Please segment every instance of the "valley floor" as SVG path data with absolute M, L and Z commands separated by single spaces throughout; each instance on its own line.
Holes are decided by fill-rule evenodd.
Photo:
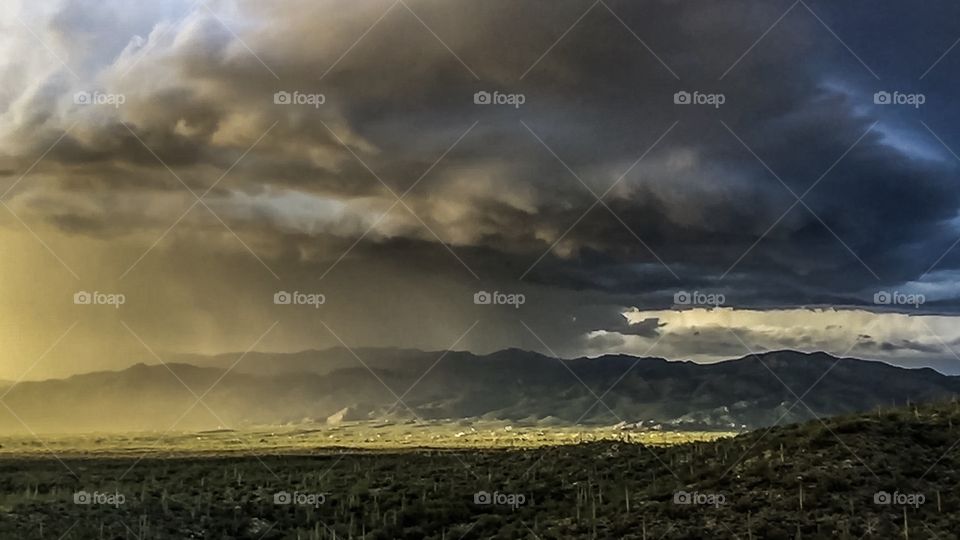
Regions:
M 123 434 L 88 434 L 0 436 L 0 457 L 28 457 L 45 454 L 63 457 L 139 457 L 144 455 L 174 457 L 228 455 L 328 453 L 346 448 L 359 450 L 450 449 L 531 448 L 603 441 L 616 441 L 658 446 L 700 441 L 710 441 L 737 435 L 732 432 L 623 429 L 616 426 L 587 426 L 522 424 L 499 421 L 463 421 L 408 422 L 407 423 L 353 422 L 332 426 L 325 425 L 197 432 L 146 432 Z
M 377 451 L 329 448 L 319 453 L 254 453 L 181 456 L 51 456 L 41 447 L 34 456 L 8 454 L 0 458 L 0 538 L 127 539 L 207 538 L 264 539 L 402 538 L 419 539 L 539 538 L 730 539 L 871 538 L 957 539 L 960 532 L 960 406 L 952 403 L 837 418 L 753 432 L 734 437 L 672 445 L 653 445 L 615 440 L 517 448 L 384 449 Z

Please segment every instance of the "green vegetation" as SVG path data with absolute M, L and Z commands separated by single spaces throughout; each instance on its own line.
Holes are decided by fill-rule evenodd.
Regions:
M 0 460 L 0 538 L 181 538 L 308 539 L 611 538 L 651 539 L 955 538 L 958 528 L 960 461 L 952 445 L 960 439 L 960 403 L 941 403 L 839 417 L 714 440 L 661 446 L 614 440 L 520 448 L 364 449 L 285 447 L 267 445 L 264 450 L 172 457 L 103 456 L 51 458 L 40 446 L 34 456 L 8 455 Z M 123 495 L 123 504 L 75 504 L 74 495 L 81 490 L 108 503 Z M 243 437 L 221 432 L 207 437 Z
M 735 435 L 729 432 L 704 431 L 627 430 L 614 426 L 547 426 L 537 423 L 512 423 L 500 421 L 411 421 L 399 423 L 379 422 L 350 422 L 332 426 L 325 425 L 266 428 L 240 431 L 226 430 L 186 433 L 147 433 L 44 436 L 42 442 L 31 436 L 0 437 L 0 456 L 33 456 L 40 452 L 52 453 L 62 457 L 169 455 L 175 456 L 198 455 L 251 454 L 328 453 L 333 449 L 349 448 L 367 450 L 387 450 L 429 448 L 485 449 L 490 448 L 531 448 L 611 440 L 658 446 L 698 441 L 708 441 Z

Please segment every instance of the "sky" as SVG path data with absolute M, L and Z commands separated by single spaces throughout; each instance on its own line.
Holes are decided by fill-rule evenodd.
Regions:
M 953 2 L 900 3 L 803 1 L 747 2 L 505 0 L 247 1 L 11 1 L 0 10 L 0 379 L 35 379 L 161 360 L 176 352 L 209 353 L 385 346 L 486 353 L 513 346 L 563 357 L 623 353 L 710 362 L 778 348 L 816 350 L 960 373 L 957 284 L 960 279 L 960 101 L 954 99 L 960 70 L 960 6 Z

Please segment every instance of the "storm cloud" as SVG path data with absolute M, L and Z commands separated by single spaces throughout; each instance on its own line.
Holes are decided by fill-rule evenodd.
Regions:
M 107 329 L 129 341 L 123 321 L 161 350 L 241 351 L 276 320 L 281 322 L 261 346 L 288 350 L 341 344 L 468 348 L 483 352 L 515 345 L 568 356 L 618 350 L 642 353 L 659 338 L 699 332 L 710 340 L 661 340 L 661 356 L 712 359 L 746 353 L 723 325 L 696 329 L 674 314 L 705 307 L 677 302 L 678 292 L 723 295 L 725 308 L 744 313 L 724 323 L 771 348 L 829 349 L 864 332 L 850 324 L 827 340 L 818 330 L 788 331 L 790 322 L 776 314 L 800 310 L 823 322 L 828 313 L 951 317 L 956 310 L 960 202 L 958 108 L 951 96 L 960 55 L 947 53 L 958 8 L 946 2 L 882 8 L 814 2 L 406 1 L 161 2 L 146 8 L 119 2 L 64 1 L 4 8 L 0 41 L 0 180 L 6 237 L 26 251 L 3 265 L 43 265 L 51 279 L 48 319 L 65 326 L 75 317 L 66 295 L 77 288 L 127 291 L 132 303 L 81 328 L 92 342 Z M 863 355 L 953 357 L 948 346 L 892 333 L 863 344 Z M 271 301 L 279 290 L 323 292 L 329 300 L 321 309 L 292 311 Z M 526 295 L 523 307 L 475 305 L 471 297 L 480 290 Z M 758 337 L 745 326 L 753 313 L 767 314 L 783 330 Z M 923 306 L 876 302 L 881 292 L 925 295 Z M 921 105 L 876 102 L 876 93 L 924 97 Z M 10 312 L 36 299 L 9 297 Z

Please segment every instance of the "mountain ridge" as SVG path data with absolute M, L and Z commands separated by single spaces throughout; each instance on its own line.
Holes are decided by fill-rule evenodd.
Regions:
M 334 348 L 318 353 L 308 351 L 285 354 L 257 353 L 233 358 L 223 355 L 201 359 L 199 366 L 179 358 L 165 364 L 137 364 L 123 370 L 79 374 L 65 379 L 23 382 L 8 388 L 5 401 L 17 415 L 0 409 L 0 432 L 15 430 L 24 423 L 39 431 L 146 431 L 169 428 L 191 430 L 264 425 L 321 423 L 344 410 L 354 420 L 462 420 L 476 418 L 515 421 L 558 420 L 567 424 L 624 425 L 657 425 L 665 429 L 725 429 L 763 426 L 867 410 L 879 406 L 950 398 L 960 393 L 960 377 L 948 376 L 929 368 L 906 369 L 870 359 L 838 358 L 822 352 L 772 351 L 709 364 L 617 354 L 563 360 L 520 349 L 508 349 L 481 356 L 462 351 L 434 352 L 410 350 Z M 68 422 L 64 412 L 81 413 Z

